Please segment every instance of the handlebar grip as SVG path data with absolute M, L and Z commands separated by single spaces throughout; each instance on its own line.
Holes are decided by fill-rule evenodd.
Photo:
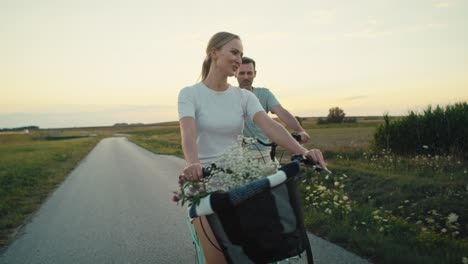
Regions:
M 333 172 L 323 168 L 319 165 L 303 156 L 303 155 L 298 154 L 296 155 L 291 156 L 291 161 L 300 162 L 298 163 L 303 163 L 305 166 L 313 168 L 315 171 L 320 172 L 326 172 L 330 174 Z
M 301 135 L 297 133 L 291 133 L 291 136 L 295 139 L 297 140 L 295 141 L 301 142 Z

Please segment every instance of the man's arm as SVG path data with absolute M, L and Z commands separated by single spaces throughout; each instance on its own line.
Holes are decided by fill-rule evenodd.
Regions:
M 296 132 L 301 135 L 301 143 L 306 143 L 310 140 L 310 136 L 308 134 L 302 127 L 297 120 L 289 111 L 285 109 L 280 105 L 275 105 L 271 110 L 272 113 L 276 114 L 281 121 L 288 127 Z
M 292 153 L 301 154 L 305 156 L 309 159 L 317 163 L 321 166 L 326 169 L 327 167 L 322 154 L 320 150 L 316 149 L 307 150 L 295 140 L 292 137 L 289 133 L 280 123 L 273 120 L 263 111 L 259 111 L 254 115 L 253 120 L 257 126 L 259 126 L 270 139 L 274 142 L 288 150 Z

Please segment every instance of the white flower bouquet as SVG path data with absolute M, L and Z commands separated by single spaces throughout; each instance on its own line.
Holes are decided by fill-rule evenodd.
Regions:
M 191 180 L 179 175 L 179 190 L 174 192 L 173 201 L 181 203 L 182 207 L 186 203 L 190 205 L 199 203 L 200 199 L 214 192 L 226 192 L 237 187 L 239 187 L 272 174 L 277 171 L 279 164 L 268 159 L 267 161 L 258 155 L 259 153 L 249 148 L 250 145 L 255 143 L 256 139 L 239 136 L 238 143 L 229 148 L 221 155 L 217 161 L 206 169 L 210 172 L 210 176 L 197 180 Z

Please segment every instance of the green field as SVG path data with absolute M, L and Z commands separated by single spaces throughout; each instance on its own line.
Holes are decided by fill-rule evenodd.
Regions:
M 361 118 L 355 124 L 316 126 L 314 118 L 303 120 L 303 125 L 311 136 L 313 141 L 306 146 L 319 148 L 323 150 L 333 174 L 327 177 L 309 172 L 300 185 L 307 228 L 313 232 L 377 263 L 461 263 L 462 257 L 468 257 L 468 186 L 467 161 L 448 156 L 401 156 L 373 149 L 373 133 L 382 120 Z M 110 136 L 114 133 L 128 134 L 131 141 L 156 153 L 182 156 L 178 123 L 172 122 L 157 125 L 98 128 L 86 128 L 57 131 L 42 131 L 33 135 L 0 135 L 0 224 L 3 244 L 8 239 L 8 235 L 47 195 L 95 144 L 100 138 Z M 63 135 L 76 135 L 97 134 L 98 137 L 79 138 L 63 140 L 45 141 L 45 135 L 55 134 Z
M 160 129 L 165 130 L 175 135 L 175 128 L 176 122 L 139 126 L 105 127 L 95 127 L 64 129 L 54 129 L 36 130 L 28 134 L 12 133 L 0 133 L 0 247 L 8 243 L 17 230 L 29 215 L 37 209 L 47 197 L 65 178 L 94 147 L 102 138 L 111 136 L 116 133 L 127 134 L 138 132 L 144 135 L 147 131 L 151 134 Z M 168 148 L 162 149 L 169 153 L 177 153 L 181 150 L 172 151 Z M 170 135 L 165 134 L 167 141 Z
M 82 137 L 59 140 L 46 140 L 46 133 L 42 133 L 24 134 L 12 134 L 0 135 L 0 246 L 5 244 L 18 226 L 22 224 L 25 219 L 28 215 L 36 210 L 48 195 L 50 191 L 63 181 L 65 177 L 94 146 L 101 139 L 97 137 Z

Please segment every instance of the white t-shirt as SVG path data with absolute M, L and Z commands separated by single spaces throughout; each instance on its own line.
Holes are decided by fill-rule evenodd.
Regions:
M 237 143 L 237 137 L 243 133 L 244 123 L 245 118 L 253 119 L 256 112 L 265 111 L 254 94 L 247 90 L 229 86 L 227 90 L 220 92 L 215 91 L 207 87 L 204 83 L 200 82 L 192 86 L 186 87 L 179 92 L 178 105 L 179 119 L 187 116 L 194 118 L 197 130 L 197 137 L 196 142 L 198 146 L 198 155 L 201 163 L 205 165 L 212 163 L 229 147 Z

